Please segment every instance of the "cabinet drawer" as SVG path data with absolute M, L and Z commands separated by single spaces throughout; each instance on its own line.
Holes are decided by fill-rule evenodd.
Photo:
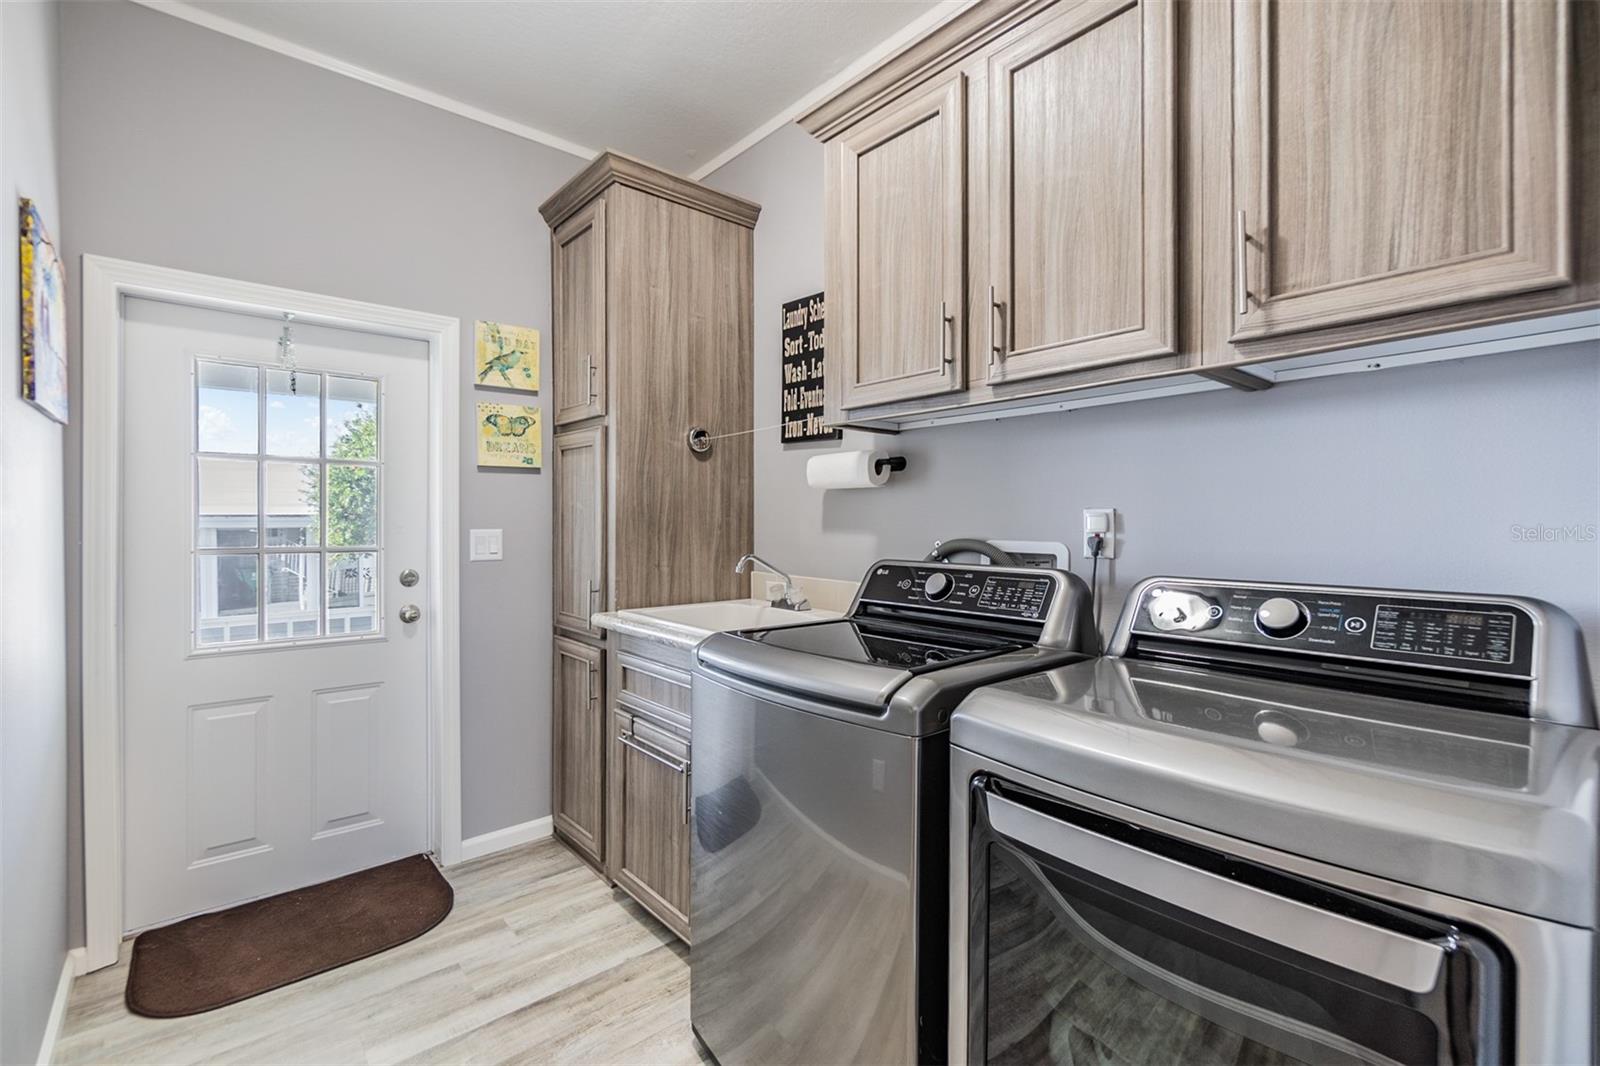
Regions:
M 618 656 L 618 693 L 631 694 L 682 717 L 686 726 L 690 712 L 690 676 L 686 672 L 624 652 Z
M 693 669 L 695 661 L 693 649 L 632 636 L 622 635 L 618 646 L 620 651 L 634 658 L 665 666 L 683 676 L 687 685 L 687 676 Z
M 689 758 L 691 733 L 689 718 L 664 707 L 625 693 L 618 693 L 614 699 L 618 723 L 618 731 L 641 731 L 646 743 L 659 748 L 663 753 L 684 761 Z

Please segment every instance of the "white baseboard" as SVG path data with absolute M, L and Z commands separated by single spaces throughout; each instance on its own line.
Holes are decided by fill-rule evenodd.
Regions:
M 529 821 L 463 840 L 460 849 L 460 861 L 465 862 L 549 837 L 553 831 L 553 820 L 551 815 Z
M 53 1059 L 56 1045 L 64 1020 L 74 979 L 84 961 L 84 948 L 74 948 L 64 958 L 57 986 L 37 1057 L 38 1066 L 49 1066 Z

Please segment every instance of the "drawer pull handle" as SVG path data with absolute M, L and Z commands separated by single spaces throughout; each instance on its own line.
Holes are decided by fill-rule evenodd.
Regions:
M 667 767 L 679 775 L 687 775 L 689 768 L 689 762 L 671 759 L 636 739 L 633 734 L 626 732 L 620 732 L 617 739 L 625 746 Z
M 1240 209 L 1236 214 L 1235 247 L 1235 261 L 1236 311 L 1239 317 L 1245 316 L 1248 312 L 1248 287 L 1246 257 L 1247 247 L 1246 212 Z
M 989 288 L 989 341 L 988 366 L 992 371 L 997 359 L 1004 361 L 1005 357 L 1005 347 L 1003 334 L 997 339 L 997 332 L 995 328 L 995 322 L 997 313 L 1001 316 L 1003 322 L 1004 307 L 996 298 L 996 287 L 992 285 Z
M 949 342 L 949 335 L 953 327 L 954 319 L 948 312 L 948 301 L 941 301 L 940 320 L 940 350 L 941 366 L 953 365 L 954 359 Z

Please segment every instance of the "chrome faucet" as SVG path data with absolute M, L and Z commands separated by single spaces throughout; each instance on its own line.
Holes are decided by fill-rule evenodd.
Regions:
M 809 601 L 797 591 L 789 574 L 753 553 L 742 556 L 735 567 L 735 574 L 744 574 L 752 564 L 757 564 L 783 579 L 784 586 L 780 595 L 770 601 L 772 607 L 797 611 L 810 610 Z

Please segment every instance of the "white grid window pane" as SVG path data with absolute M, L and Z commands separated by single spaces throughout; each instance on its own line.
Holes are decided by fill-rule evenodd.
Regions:
M 259 557 L 254 554 L 209 554 L 197 556 L 195 594 L 195 642 L 202 647 L 254 642 L 258 640 L 258 575 Z
M 197 443 L 199 452 L 256 455 L 259 444 L 258 429 L 259 403 L 257 367 L 201 362 L 197 369 Z
M 376 545 L 378 533 L 378 473 L 376 467 L 329 463 L 326 468 L 327 488 L 327 542 L 330 546 L 357 547 Z
M 378 557 L 375 552 L 329 554 L 328 562 L 326 598 L 329 632 L 355 634 L 376 632 L 380 619 Z
M 257 545 L 259 515 L 258 496 L 258 463 L 253 459 L 242 460 L 202 457 L 197 461 L 198 483 L 198 512 L 196 530 L 197 548 L 229 548 L 252 547 Z
M 300 371 L 267 370 L 265 374 L 266 391 L 265 412 L 266 419 L 265 454 L 276 456 L 317 458 L 321 453 L 320 427 L 321 419 L 321 376 L 315 373 Z
M 264 465 L 264 482 L 266 497 L 265 533 L 267 546 L 319 546 L 321 537 L 320 508 L 322 470 L 319 463 L 306 464 L 268 461 Z
M 352 460 L 357 459 L 374 460 L 378 458 L 377 411 L 378 404 L 377 383 L 369 379 L 348 378 L 328 375 L 325 437 L 327 458 Z
M 310 638 L 321 635 L 322 556 L 314 553 L 271 553 L 266 555 L 266 639 L 271 640 Z

